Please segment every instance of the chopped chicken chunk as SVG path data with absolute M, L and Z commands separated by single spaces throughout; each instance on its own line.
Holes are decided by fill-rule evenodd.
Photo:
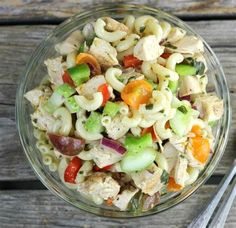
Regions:
M 116 207 L 120 208 L 121 211 L 125 211 L 126 210 L 128 206 L 130 201 L 133 197 L 138 191 L 138 189 L 130 190 L 127 189 L 127 190 L 122 191 L 122 193 L 118 194 L 114 200 L 113 199 L 113 203 Z
M 31 118 L 33 126 L 39 129 L 44 131 L 53 132 L 53 128 L 56 119 L 51 115 L 47 113 L 43 113 L 38 110 L 31 115 Z
M 180 78 L 179 89 L 179 95 L 180 97 L 187 96 L 193 94 L 201 93 L 202 91 L 200 83 L 198 78 L 194 76 L 184 76 Z
M 184 37 L 186 33 L 186 31 L 178 27 L 173 27 L 168 35 L 167 40 L 167 42 L 171 43 L 176 42 Z
M 36 88 L 36 89 L 31 90 L 27 92 L 24 96 L 33 106 L 38 106 L 40 103 L 40 99 L 43 95 L 43 94 L 42 90 Z
M 204 49 L 202 41 L 194 36 L 186 36 L 176 42 L 172 43 L 171 44 L 176 47 L 175 48 L 173 51 L 175 52 L 184 53 L 188 53 L 192 55 L 197 54 L 195 53 L 200 53 L 204 51 Z
M 104 200 L 106 200 L 109 198 L 115 198 L 119 192 L 120 190 L 120 186 L 112 177 L 105 174 L 106 173 L 98 172 L 100 173 L 95 173 L 87 177 L 84 182 L 80 183 L 80 184 L 77 189 L 77 190 L 83 194 L 87 195 L 93 198 L 100 198 Z
M 49 78 L 52 83 L 56 85 L 64 84 L 63 83 L 62 76 L 64 73 L 64 71 L 62 63 L 62 56 L 52 59 L 48 59 L 45 61 L 44 62 L 47 67 L 48 73 L 50 77 Z
M 154 173 L 152 173 L 146 170 L 131 173 L 131 177 L 133 180 L 136 186 L 142 190 L 142 192 L 151 196 L 155 194 L 157 192 L 162 188 L 161 177 L 162 173 L 162 169 L 156 167 L 156 169 Z
M 77 30 L 78 31 L 75 31 L 71 34 L 70 35 L 67 39 L 62 42 L 55 45 L 55 48 L 57 52 L 58 52 L 62 55 L 66 55 L 78 49 L 81 44 L 82 43 L 84 39 L 82 34 L 81 31 Z
M 94 161 L 99 168 L 103 168 L 104 167 L 115 163 L 121 160 L 123 156 L 115 152 L 108 149 L 102 147 L 98 145 L 94 146 L 88 153 L 90 153 L 91 156 Z
M 188 179 L 188 175 L 187 171 L 188 161 L 182 154 L 179 154 L 179 156 L 177 158 L 174 171 L 174 178 L 176 183 L 182 186 L 184 186 L 185 181 Z
M 107 68 L 119 64 L 117 58 L 117 52 L 115 48 L 111 46 L 112 45 L 108 42 L 99 38 L 95 38 L 91 46 L 89 51 L 98 61 L 102 67 Z
M 129 28 L 125 25 L 124 24 L 119 22 L 115 20 L 110 17 L 103 17 L 102 19 L 105 21 L 106 25 L 105 27 L 107 31 L 118 31 L 116 30 L 127 32 L 127 33 L 129 32 Z
M 145 61 L 149 61 L 156 60 L 164 51 L 164 47 L 161 47 L 158 43 L 158 42 L 157 38 L 153 35 L 149 35 L 140 39 L 134 48 L 134 56 L 141 60 Z
M 165 144 L 163 150 L 163 154 L 166 159 L 168 164 L 168 168 L 167 172 L 170 173 L 171 173 L 171 172 L 175 165 L 178 155 L 179 152 L 177 150 L 172 144 L 168 142 L 168 143 Z
M 116 140 L 120 138 L 126 134 L 128 132 L 129 128 L 125 123 L 122 123 L 121 118 L 121 117 L 122 116 L 118 115 L 116 116 L 112 119 L 111 123 L 106 125 L 105 127 L 108 135 L 109 137 Z
M 218 98 L 215 94 L 205 94 L 201 95 L 198 95 L 200 96 L 196 97 L 194 104 L 193 104 L 197 109 L 200 113 L 200 117 L 205 121 L 209 122 L 218 120 L 219 119 L 220 119 L 223 114 L 223 101 Z

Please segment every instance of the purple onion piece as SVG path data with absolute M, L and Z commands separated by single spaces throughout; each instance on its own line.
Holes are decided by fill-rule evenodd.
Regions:
M 103 137 L 100 142 L 101 145 L 110 149 L 111 149 L 120 154 L 124 154 L 126 151 L 125 147 L 119 142 L 108 138 Z
M 190 102 L 191 100 L 191 96 L 189 95 L 185 96 L 181 96 L 183 97 L 178 96 L 179 100 L 182 100 L 180 101 L 185 100 L 186 100 Z

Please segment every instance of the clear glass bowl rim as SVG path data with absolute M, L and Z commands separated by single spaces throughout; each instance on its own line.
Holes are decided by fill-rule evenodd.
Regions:
M 154 214 L 163 211 L 176 205 L 184 200 L 194 193 L 202 184 L 204 184 L 214 171 L 224 152 L 228 139 L 229 130 L 231 119 L 231 109 L 229 91 L 223 70 L 215 54 L 206 42 L 191 28 L 178 18 L 162 11 L 158 9 L 147 7 L 149 6 L 134 4 L 126 4 L 114 4 L 99 5 L 101 4 L 94 5 L 66 20 L 55 28 L 40 44 L 31 56 L 22 75 L 20 83 L 18 87 L 16 99 L 16 121 L 21 143 L 25 153 L 33 169 L 43 184 L 53 193 L 74 206 L 97 215 L 122 218 L 139 217 Z M 205 47 L 211 55 L 218 68 L 218 73 L 220 73 L 220 84 L 224 101 L 224 114 L 220 124 L 220 130 L 223 132 L 219 136 L 217 144 L 217 148 L 215 152 L 218 156 L 214 156 L 196 182 L 191 186 L 186 188 L 169 202 L 167 202 L 163 205 L 158 206 L 151 210 L 140 214 L 135 214 L 117 211 L 109 212 L 109 210 L 92 207 L 80 202 L 74 201 L 58 189 L 54 183 L 35 165 L 34 158 L 30 152 L 26 142 L 26 138 L 22 130 L 24 128 L 23 123 L 23 107 L 22 101 L 30 71 L 34 63 L 39 57 L 41 52 L 46 45 L 48 41 L 61 31 L 73 21 L 93 14 L 94 10 L 101 12 L 107 11 L 119 10 L 145 10 L 151 14 L 157 14 L 179 23 L 183 25 L 188 31 L 201 38 Z

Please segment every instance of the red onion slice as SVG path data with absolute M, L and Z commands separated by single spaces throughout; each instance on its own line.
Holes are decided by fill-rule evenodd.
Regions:
M 120 154 L 124 154 L 126 151 L 125 147 L 119 142 L 108 138 L 103 137 L 100 142 L 101 145 L 108 148 L 113 150 Z

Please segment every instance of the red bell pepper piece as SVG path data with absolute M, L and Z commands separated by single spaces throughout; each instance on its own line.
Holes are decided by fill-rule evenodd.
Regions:
M 135 67 L 133 68 L 140 66 L 142 63 L 142 61 L 137 58 L 136 57 L 132 55 L 127 55 L 129 56 L 124 56 L 123 61 L 124 67 L 126 68 L 131 67 Z
M 141 135 L 144 135 L 148 133 L 151 133 L 152 138 L 153 142 L 156 142 L 158 139 L 156 135 L 152 126 L 151 127 L 145 128 L 142 130 Z
M 165 59 L 169 58 L 169 56 L 173 53 L 164 53 L 160 56 Z
M 73 80 L 72 81 L 71 77 L 67 71 L 65 71 L 62 77 L 64 83 L 66 83 L 73 87 L 75 87 Z
M 105 84 L 100 85 L 98 88 L 98 92 L 101 92 L 103 96 L 103 101 L 102 106 L 104 106 L 109 99 L 110 97 L 109 89 L 108 88 L 108 84 L 105 83 Z
M 82 163 L 80 159 L 81 158 L 75 157 L 70 161 L 70 162 L 67 167 L 64 173 L 64 178 L 65 182 L 72 183 L 76 184 L 75 183 L 75 180 L 78 172 L 82 165 Z

